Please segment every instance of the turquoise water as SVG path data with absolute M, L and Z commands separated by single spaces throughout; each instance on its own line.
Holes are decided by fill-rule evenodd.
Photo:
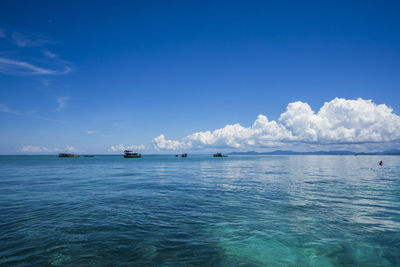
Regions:
M 54 156 L 0 156 L 0 265 L 39 266 L 59 265 L 64 266 L 194 266 L 400 266 L 400 156 L 232 156 L 218 159 L 208 155 L 181 157 L 154 155 L 136 159 L 125 159 L 120 156 L 97 156 L 93 158 L 58 158 Z M 384 167 L 378 167 L 379 160 L 384 160 Z

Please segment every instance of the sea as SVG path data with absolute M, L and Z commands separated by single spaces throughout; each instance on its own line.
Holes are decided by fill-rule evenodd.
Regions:
M 232 156 L 214 159 L 212 155 L 189 155 L 186 159 L 172 155 L 145 155 L 141 158 L 126 159 L 119 155 L 97 155 L 92 158 L 59 158 L 55 155 L 41 156 L 0 156 L 0 266 L 381 266 L 400 266 L 400 156 L 322 156 L 318 155 L 268 156 Z M 384 166 L 377 165 L 382 159 Z

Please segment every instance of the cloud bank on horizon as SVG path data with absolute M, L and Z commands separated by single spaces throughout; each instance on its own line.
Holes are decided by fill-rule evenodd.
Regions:
M 68 145 L 64 148 L 51 148 L 38 146 L 26 145 L 21 148 L 21 152 L 26 153 L 50 153 L 67 152 L 74 153 L 79 152 L 79 150 L 72 146 Z
M 398 142 L 400 138 L 400 116 L 394 113 L 392 109 L 384 104 L 377 105 L 373 101 L 360 98 L 356 100 L 349 100 L 341 98 L 337 98 L 325 103 L 316 114 L 308 104 L 300 101 L 289 103 L 285 112 L 280 115 L 278 121 L 268 120 L 267 116 L 260 114 L 250 127 L 245 127 L 237 123 L 212 131 L 204 131 L 191 134 L 180 140 L 165 139 L 164 133 L 153 139 L 153 145 L 155 149 L 164 151 L 186 149 L 228 148 L 237 149 L 282 147 L 288 144 L 349 145 L 376 143 Z
M 125 146 L 122 144 L 118 144 L 120 145 L 111 146 L 109 150 L 111 152 L 120 152 L 126 150 L 145 150 L 146 148 L 146 146 L 144 145 L 135 145 Z

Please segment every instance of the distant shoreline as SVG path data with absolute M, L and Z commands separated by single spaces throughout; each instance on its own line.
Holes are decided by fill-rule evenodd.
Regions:
M 370 155 L 389 155 L 393 156 L 400 155 L 400 150 L 394 150 L 378 152 L 364 152 L 342 151 L 325 151 L 303 152 L 289 151 L 275 150 L 277 151 L 267 152 L 257 152 L 253 151 L 241 152 L 232 152 L 227 154 L 230 155 L 353 155 L 357 156 Z

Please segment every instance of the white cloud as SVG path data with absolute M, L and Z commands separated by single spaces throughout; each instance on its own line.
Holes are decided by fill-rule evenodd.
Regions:
M 45 38 L 39 36 L 33 37 L 29 37 L 24 34 L 18 32 L 14 32 L 12 35 L 12 37 L 16 45 L 20 47 L 37 47 L 47 43 L 50 43 L 51 41 Z
M 70 98 L 71 97 L 63 96 L 56 99 L 58 105 L 56 109 L 53 111 L 58 112 L 59 112 L 63 110 L 67 107 L 68 102 Z
M 281 114 L 278 121 L 269 121 L 265 115 L 259 115 L 251 127 L 244 127 L 240 124 L 228 125 L 218 130 L 194 133 L 180 140 L 169 140 L 162 134 L 153 140 L 154 148 L 160 150 L 194 149 L 215 148 L 247 148 L 276 147 L 296 143 L 325 145 L 338 144 L 350 144 L 386 142 L 395 142 L 400 140 L 400 116 L 394 114 L 392 109 L 383 104 L 377 105 L 370 100 L 359 99 L 355 100 L 348 100 L 340 98 L 336 98 L 324 104 L 316 114 L 308 104 L 300 101 L 289 103 L 285 112 Z
M 60 151 L 75 152 L 79 152 L 79 150 L 72 146 L 68 145 L 63 149 Z
M 90 130 L 86 130 L 85 132 L 89 135 L 97 133 L 95 132 L 97 131 Z
M 360 98 L 356 100 L 348 100 L 340 98 L 337 98 L 324 104 L 317 114 L 313 112 L 307 103 L 298 102 L 290 103 L 287 108 L 286 112 L 281 115 L 278 121 L 294 134 L 293 140 L 305 141 L 323 143 L 355 143 L 378 142 L 388 142 L 395 141 L 400 139 L 400 116 L 394 114 L 392 109 L 383 104 L 377 105 L 370 100 L 365 100 Z
M 109 151 L 114 152 L 121 152 L 125 150 L 144 150 L 146 149 L 145 145 L 134 145 L 126 146 L 122 144 L 118 144 L 120 145 L 111 146 L 109 150 Z
M 43 52 L 45 56 L 52 59 L 57 57 L 58 56 L 54 53 L 50 51 L 46 50 L 43 51 Z
M 165 150 L 176 150 L 182 148 L 188 148 L 192 145 L 191 144 L 187 144 L 184 140 L 180 141 L 176 140 L 166 140 L 164 135 L 162 133 L 161 135 L 155 138 L 154 137 L 153 144 L 154 144 L 156 149 Z
M 36 153 L 49 152 L 49 149 L 47 147 L 43 147 L 27 145 L 28 146 L 23 146 L 21 150 L 23 152 L 28 153 L 28 152 L 32 153 Z
M 21 152 L 28 153 L 51 153 L 66 152 L 75 153 L 79 152 L 79 150 L 72 146 L 67 145 L 66 147 L 61 149 L 57 148 L 49 148 L 42 146 L 36 146 L 28 145 L 22 147 Z
M 0 73 L 11 75 L 23 76 L 32 75 L 61 75 L 66 74 L 72 71 L 71 67 L 65 66 L 62 70 L 58 70 L 43 68 L 32 64 L 27 62 L 14 60 L 6 58 L 0 57 Z

